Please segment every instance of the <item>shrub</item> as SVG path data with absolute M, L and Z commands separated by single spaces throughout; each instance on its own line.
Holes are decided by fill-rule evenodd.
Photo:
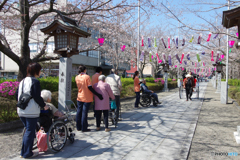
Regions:
M 168 82 L 172 82 L 172 79 L 170 78 L 168 78 Z
M 168 84 L 168 88 L 176 88 L 177 86 L 177 82 L 175 81 L 170 82 Z
M 14 95 L 19 85 L 19 82 L 15 81 L 16 82 L 9 81 L 7 81 L 0 84 L 0 96 L 11 99 L 15 99 Z
M 16 105 L 17 101 L 16 100 L 12 100 L 7 98 L 0 97 L 1 104 L 0 107 L 0 123 L 9 122 L 14 120 L 19 119 L 17 112 Z
M 240 103 L 240 92 L 237 92 L 235 95 L 236 99 L 239 105 Z
M 240 92 L 240 87 L 232 86 L 231 86 L 228 91 L 229 96 L 233 99 L 236 99 L 235 94 L 238 92 Z

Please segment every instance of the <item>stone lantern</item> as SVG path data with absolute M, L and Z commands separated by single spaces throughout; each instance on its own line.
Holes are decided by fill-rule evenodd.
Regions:
M 168 75 L 169 65 L 167 61 L 165 62 L 167 63 L 163 64 L 163 69 L 165 73 L 164 74 L 164 91 L 167 92 L 169 91 L 168 86 Z
M 217 91 L 215 92 L 219 92 L 217 93 L 221 92 L 221 74 L 223 67 L 223 66 L 227 66 L 225 64 L 217 62 L 216 64 L 213 64 L 213 66 L 216 66 L 216 71 L 218 72 L 217 77 Z
M 71 91 L 72 67 L 72 61 L 71 56 L 79 53 L 78 47 L 79 37 L 83 37 L 86 38 L 90 36 L 91 36 L 91 34 L 80 29 L 76 22 L 76 20 L 70 18 L 59 14 L 60 15 L 56 16 L 54 21 L 48 26 L 40 30 L 43 32 L 43 33 L 54 37 L 55 48 L 54 53 L 60 54 L 62 56 L 59 61 L 59 82 L 58 103 L 58 107 L 61 111 L 66 109 L 65 101 L 70 100 L 71 100 Z

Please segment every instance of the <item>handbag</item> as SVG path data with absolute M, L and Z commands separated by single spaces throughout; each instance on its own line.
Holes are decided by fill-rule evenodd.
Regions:
M 25 109 L 27 106 L 29 102 L 32 97 L 32 96 L 26 93 L 23 93 L 24 81 L 23 79 L 22 88 L 22 92 L 19 98 L 19 100 L 17 104 L 17 108 L 18 107 L 23 110 L 25 110 Z
M 44 129 L 40 129 L 37 133 L 37 137 L 38 141 L 37 140 L 37 145 L 39 152 L 43 152 L 47 151 L 48 148 L 47 143 L 47 133 L 44 132 Z
M 111 100 L 111 107 L 112 111 L 113 109 L 117 109 L 116 102 L 115 100 Z

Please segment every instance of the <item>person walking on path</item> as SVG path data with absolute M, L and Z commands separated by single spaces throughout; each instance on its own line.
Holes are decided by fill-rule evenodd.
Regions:
M 79 75 L 76 76 L 75 79 L 78 89 L 77 104 L 78 108 L 77 109 L 76 122 L 76 126 L 78 131 L 82 130 L 82 132 L 88 132 L 92 130 L 88 129 L 88 124 L 87 120 L 88 116 L 88 112 L 90 105 L 93 100 L 93 94 L 95 95 L 101 100 L 103 99 L 102 95 L 96 92 L 92 87 L 90 76 L 86 74 L 87 71 L 85 66 L 84 65 L 80 65 L 79 68 Z
M 111 69 L 111 74 L 106 77 L 106 84 L 107 82 L 110 86 L 113 93 L 115 97 L 117 109 L 116 107 L 116 118 L 118 121 L 119 115 L 119 111 L 121 106 L 120 103 L 120 95 L 122 87 L 121 79 L 120 76 L 117 75 L 117 71 L 115 69 Z
M 110 85 L 107 83 L 105 83 L 105 78 L 107 78 L 103 75 L 100 75 L 99 78 L 99 82 L 95 84 L 94 85 L 93 87 L 95 88 L 96 92 L 100 93 L 103 97 L 103 100 L 100 100 L 96 95 L 94 96 L 96 104 L 95 102 L 96 123 L 96 127 L 97 126 L 96 130 L 99 131 L 100 129 L 101 118 L 102 112 L 104 116 L 105 130 L 107 132 L 108 132 L 112 129 L 108 128 L 108 114 L 110 109 L 109 102 L 109 96 L 113 101 L 115 98 L 113 92 L 111 89 Z
M 134 90 L 136 94 L 135 108 L 139 108 L 140 96 L 140 82 L 138 76 L 139 76 L 139 72 L 137 71 L 136 70 L 133 77 L 134 81 Z
M 155 100 L 154 104 L 157 104 L 155 105 L 160 104 L 162 103 L 160 101 L 159 103 L 158 96 L 158 95 L 151 90 L 150 91 L 146 85 L 146 80 L 144 79 L 141 80 L 142 84 L 141 82 L 140 87 L 142 87 L 144 93 L 149 93 L 149 95 L 154 97 L 154 102 Z
M 21 153 L 21 158 L 30 158 L 34 157 L 38 155 L 38 152 L 32 152 L 33 144 L 35 136 L 36 138 L 36 133 L 37 121 L 39 117 L 40 113 L 40 108 L 44 109 L 45 110 L 49 109 L 44 102 L 43 98 L 41 96 L 41 91 L 40 82 L 35 78 L 39 77 L 41 69 L 42 68 L 40 64 L 36 63 L 32 63 L 28 65 L 27 70 L 27 77 L 23 79 L 20 83 L 15 96 L 18 101 L 22 93 L 26 93 L 32 96 L 32 97 L 28 103 L 27 107 L 23 110 L 24 109 L 17 108 L 17 112 L 26 130 L 23 137 Z
M 193 100 L 191 98 L 192 92 L 194 85 L 194 81 L 190 78 L 192 77 L 189 73 L 188 75 L 187 73 L 186 78 L 183 83 L 183 85 L 186 90 L 186 101 L 188 101 L 188 99 Z
M 98 83 L 98 78 L 102 73 L 102 67 L 98 67 L 96 68 L 96 72 L 92 77 L 92 85 L 94 89 L 94 84 Z M 95 114 L 95 100 L 93 106 L 94 117 L 96 117 Z

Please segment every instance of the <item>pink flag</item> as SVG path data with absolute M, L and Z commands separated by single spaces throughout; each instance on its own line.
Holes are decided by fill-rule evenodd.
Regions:
M 156 54 L 158 61 L 159 64 L 160 62 L 160 60 L 157 52 Z
M 197 63 L 195 61 L 195 67 L 197 67 Z
M 144 46 L 144 40 L 142 35 L 142 45 L 140 46 Z
M 209 42 L 211 37 L 211 33 L 212 35 L 211 31 L 208 36 L 207 42 Z
M 170 37 L 168 37 L 168 48 L 170 48 Z
M 211 61 L 214 61 L 213 57 L 214 51 L 212 49 L 211 54 Z
M 203 61 L 203 66 L 205 66 L 205 63 Z
M 182 61 L 184 57 L 184 53 L 182 53 L 182 55 L 181 59 L 180 64 L 182 64 Z
M 196 69 L 194 69 L 194 73 L 196 74 Z

